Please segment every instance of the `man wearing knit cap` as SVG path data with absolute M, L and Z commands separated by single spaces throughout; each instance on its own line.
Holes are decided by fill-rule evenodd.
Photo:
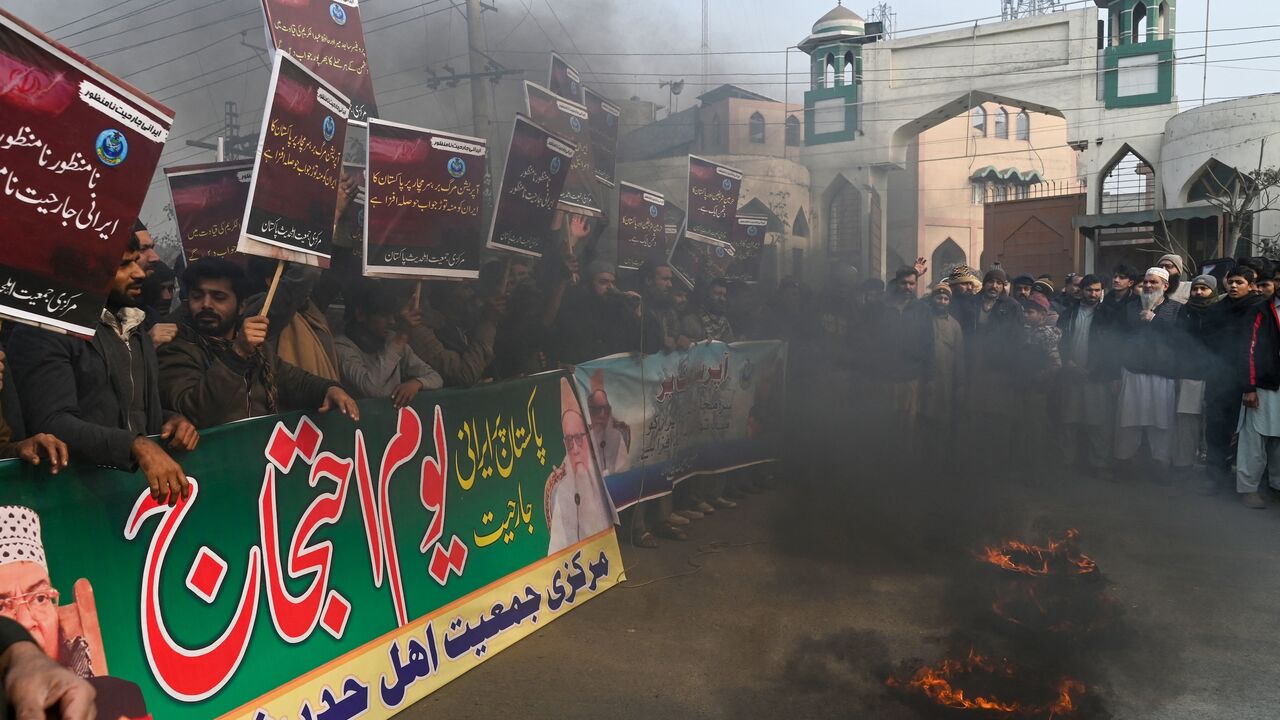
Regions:
M 1142 285 L 1141 308 L 1135 317 L 1126 318 L 1127 337 L 1123 355 L 1115 454 L 1118 460 L 1127 463 L 1135 459 L 1145 438 L 1152 461 L 1166 469 L 1171 463 L 1176 407 L 1176 391 L 1178 372 L 1179 348 L 1176 322 L 1181 305 L 1168 300 L 1164 295 L 1168 288 L 1169 274 L 1163 268 L 1153 267 L 1146 271 Z
M 1025 299 L 1029 297 L 1036 280 L 1030 274 L 1020 274 L 1013 279 L 1010 295 L 1016 300 Z
M 566 452 L 563 463 L 553 469 L 546 483 L 544 495 L 544 509 L 550 536 L 548 555 L 552 555 L 613 526 L 615 519 L 615 512 L 596 470 L 590 435 L 578 404 L 578 400 L 567 378 L 561 378 L 561 414 L 563 438 Z
M 1176 302 L 1185 304 L 1189 298 L 1190 292 L 1190 286 L 1182 280 L 1186 276 L 1185 264 L 1181 256 L 1176 254 L 1166 254 L 1159 259 L 1156 265 L 1168 272 L 1170 277 L 1167 297 Z

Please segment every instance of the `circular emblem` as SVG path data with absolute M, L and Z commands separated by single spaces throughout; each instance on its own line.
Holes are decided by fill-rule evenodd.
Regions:
M 452 177 L 456 178 L 460 178 L 466 173 L 467 167 L 465 161 L 460 157 L 455 156 L 448 161 L 447 166 L 447 170 Z
M 747 234 L 753 237 L 758 234 L 758 226 L 749 226 L 747 230 Z
M 331 141 L 335 135 L 336 131 L 336 124 L 332 116 L 327 115 L 324 120 L 322 126 L 324 138 L 326 142 Z
M 715 251 L 717 257 L 725 257 L 725 251 L 723 247 L 716 246 Z
M 570 91 L 576 98 L 580 93 L 580 85 L 578 81 L 571 81 L 570 86 Z
M 559 172 L 561 168 L 561 160 L 560 156 L 553 156 L 550 162 L 550 169 L 553 174 L 555 174 Z
M 101 162 L 109 166 L 114 167 L 124 162 L 128 154 L 128 143 L 126 137 L 117 129 L 108 129 L 101 132 L 96 139 L 95 147 L 97 156 Z
M 726 191 L 731 190 L 732 186 L 732 181 L 726 177 L 722 182 L 722 188 Z
M 342 26 L 346 24 L 347 20 L 346 10 L 338 3 L 335 2 L 330 4 L 329 11 L 330 17 L 337 25 Z
M 579 118 L 575 116 L 571 116 L 570 121 L 570 125 L 575 133 L 580 133 L 582 128 Z
M 658 215 L 658 210 L 657 206 L 651 205 L 649 209 L 649 213 L 652 218 L 656 218 Z

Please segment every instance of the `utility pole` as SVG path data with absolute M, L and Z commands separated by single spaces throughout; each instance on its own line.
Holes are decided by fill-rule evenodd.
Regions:
M 483 10 L 481 0 L 466 0 L 470 74 L 475 75 L 485 72 L 487 63 L 481 28 L 481 14 Z M 489 101 L 486 84 L 475 78 L 470 83 L 473 120 L 473 133 L 476 137 L 490 140 L 491 125 Z
M 710 88 L 708 87 L 709 77 L 709 4 L 710 0 L 702 0 L 702 38 L 701 42 L 702 62 L 702 88 L 700 94 L 708 92 Z

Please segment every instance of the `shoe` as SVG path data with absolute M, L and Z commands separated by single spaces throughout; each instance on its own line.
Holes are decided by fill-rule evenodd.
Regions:
M 712 499 L 711 503 L 717 508 L 722 509 L 733 509 L 738 507 L 737 503 L 724 497 L 717 497 Z
M 672 512 L 665 520 L 666 523 L 675 526 L 684 526 L 689 525 L 691 521 L 677 513 Z
M 664 538 L 683 542 L 689 539 L 688 535 L 681 529 L 668 524 L 662 524 L 656 529 L 656 533 L 660 536 Z
M 1244 493 L 1242 495 L 1242 500 L 1247 507 L 1253 509 L 1264 509 L 1268 506 L 1260 494 L 1260 493 L 1256 492 Z
M 691 521 L 694 520 L 700 520 L 704 518 L 705 514 L 697 510 L 689 509 L 684 510 L 679 510 L 675 511 L 675 514 Z
M 715 507 L 705 501 L 700 501 L 694 505 L 694 510 L 705 515 L 715 514 Z
M 659 543 L 653 533 L 649 532 L 645 532 L 638 538 L 633 540 L 633 545 L 636 547 L 648 549 L 654 549 L 659 547 Z

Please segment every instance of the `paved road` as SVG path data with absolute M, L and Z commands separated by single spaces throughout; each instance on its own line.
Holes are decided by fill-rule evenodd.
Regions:
M 1248 512 L 1230 496 L 1203 497 L 1190 484 L 1112 483 L 1059 473 L 1034 487 L 957 479 L 953 472 L 905 473 L 888 461 L 877 471 L 828 466 L 825 470 L 694 525 L 692 542 L 624 552 L 631 581 L 566 616 L 421 702 L 404 715 L 409 718 L 521 717 L 526 718 L 868 718 L 895 720 L 919 717 L 886 693 L 881 682 L 887 669 L 910 658 L 936 659 L 963 626 L 954 590 L 972 566 L 972 549 L 984 538 L 1079 527 L 1084 550 L 1097 560 L 1124 612 L 1110 646 L 1082 659 L 1113 718 L 1129 720 L 1272 720 L 1280 715 L 1280 636 L 1276 622 L 1280 600 L 1280 508 Z

